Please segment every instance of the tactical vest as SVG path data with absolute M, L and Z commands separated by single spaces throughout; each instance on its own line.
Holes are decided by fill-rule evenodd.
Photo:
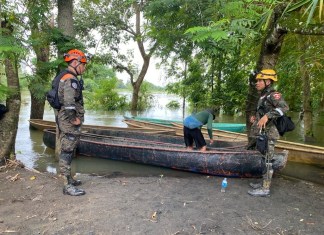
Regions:
M 276 91 L 274 90 L 269 90 L 269 91 L 265 93 L 262 97 L 262 100 L 258 102 L 257 112 L 260 116 L 260 118 L 264 116 L 264 115 L 272 110 L 274 106 L 269 98 L 271 93 Z
M 78 76 L 68 70 L 64 70 L 59 74 L 52 80 L 52 89 L 46 93 L 46 98 L 50 105 L 52 107 L 55 109 L 60 110 L 62 105 L 61 104 L 59 100 L 58 93 L 59 84 L 61 80 L 64 80 Z M 82 83 L 81 85 L 81 91 L 80 95 L 76 100 L 78 101 L 83 98 L 82 95 Z

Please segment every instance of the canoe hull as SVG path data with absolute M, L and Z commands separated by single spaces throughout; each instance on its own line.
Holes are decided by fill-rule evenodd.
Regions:
M 176 146 L 175 144 L 161 143 L 134 139 L 109 137 L 104 137 L 88 136 L 83 134 L 77 147 L 77 153 L 81 155 L 123 161 L 145 164 L 192 172 L 219 176 L 236 177 L 260 177 L 265 169 L 265 164 L 261 155 L 255 151 L 240 150 L 240 151 L 227 150 L 211 151 L 204 153 L 197 151 L 187 151 L 181 146 Z M 285 151 L 276 155 L 276 160 L 274 164 L 275 171 L 279 171 L 285 167 L 288 152 Z M 54 148 L 55 144 L 55 134 L 53 131 L 45 130 L 43 140 L 47 147 Z

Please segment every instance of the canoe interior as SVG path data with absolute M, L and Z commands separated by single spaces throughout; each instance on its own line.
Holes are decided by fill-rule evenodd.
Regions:
M 227 131 L 238 132 L 244 132 L 246 128 L 246 124 L 238 123 L 212 123 L 213 129 L 225 130 Z M 134 120 L 150 122 L 152 123 L 165 125 L 170 126 L 172 126 L 172 123 L 182 124 L 182 121 L 176 120 L 171 120 L 161 119 L 142 117 L 137 116 L 133 117 L 123 117 L 127 120 Z

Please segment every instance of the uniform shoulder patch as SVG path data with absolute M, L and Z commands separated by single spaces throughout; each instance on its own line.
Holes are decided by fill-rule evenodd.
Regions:
M 73 78 L 71 81 L 71 87 L 75 89 L 79 88 L 78 87 L 78 85 L 77 80 L 76 82 Z
M 277 92 L 276 92 L 272 93 L 272 95 L 273 99 L 277 100 L 281 99 L 281 93 Z

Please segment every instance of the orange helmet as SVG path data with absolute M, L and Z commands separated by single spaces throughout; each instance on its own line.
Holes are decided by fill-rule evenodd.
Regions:
M 67 54 L 66 52 L 64 55 L 64 60 L 65 62 L 69 62 L 75 59 L 82 63 L 87 63 L 88 58 L 87 57 L 83 52 L 77 49 L 71 49 L 73 50 L 69 50 Z

